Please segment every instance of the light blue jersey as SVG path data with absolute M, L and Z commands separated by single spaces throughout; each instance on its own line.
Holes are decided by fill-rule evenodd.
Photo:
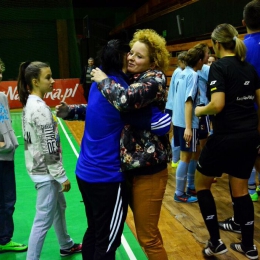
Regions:
M 187 66 L 179 75 L 177 82 L 175 84 L 175 90 L 173 102 L 173 125 L 179 127 L 186 128 L 185 119 L 185 102 L 190 98 L 192 99 L 193 103 L 192 128 L 194 128 L 198 129 L 199 123 L 199 119 L 195 116 L 194 111 L 199 99 L 198 79 L 198 75 L 191 67 Z
M 175 83 L 177 82 L 178 78 L 178 77 L 182 71 L 183 70 L 179 67 L 177 67 L 174 71 L 171 78 L 168 94 L 166 105 L 165 109 L 173 110 L 173 101 L 175 90 Z
M 201 70 L 198 70 L 197 73 L 199 77 L 199 81 L 198 82 L 200 98 L 199 103 L 201 105 L 207 105 L 209 101 L 208 102 L 207 93 L 207 85 L 209 72 L 210 66 L 204 64 Z

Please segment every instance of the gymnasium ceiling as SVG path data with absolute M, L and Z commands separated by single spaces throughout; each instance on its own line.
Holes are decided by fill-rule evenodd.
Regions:
M 72 0 L 72 1 L 74 8 L 93 8 L 97 7 L 102 9 L 103 8 L 108 8 L 119 7 L 126 8 L 128 7 L 132 9 L 137 9 L 149 0 Z

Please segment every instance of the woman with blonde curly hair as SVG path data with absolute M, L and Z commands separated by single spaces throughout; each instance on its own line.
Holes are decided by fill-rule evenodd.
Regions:
M 139 30 L 134 34 L 133 38 L 130 42 L 130 48 L 132 48 L 133 47 L 135 43 L 139 42 L 143 44 L 145 44 L 148 49 L 148 55 L 150 59 L 150 61 L 154 63 L 154 68 L 160 70 L 165 73 L 168 68 L 169 64 L 169 53 L 166 47 L 166 42 L 164 38 L 157 34 L 154 30 L 150 29 L 142 29 L 144 30 Z M 128 69 L 129 73 L 132 70 L 129 71 L 129 67 Z
M 133 213 L 138 241 L 145 251 L 149 260 L 164 260 L 168 259 L 166 252 L 163 245 L 163 241 L 158 226 L 162 202 L 166 187 L 168 176 L 167 163 L 171 158 L 171 149 L 170 144 L 166 135 L 160 136 L 153 134 L 149 131 L 141 130 L 127 124 L 124 128 L 121 140 L 121 162 L 131 188 L 130 195 L 130 206 Z M 164 38 L 157 34 L 154 30 L 148 29 L 145 29 L 136 31 L 130 43 L 131 49 L 127 56 L 127 71 L 131 74 L 130 79 L 131 85 L 126 89 L 109 78 L 99 68 L 92 70 L 93 80 L 99 82 L 98 88 L 107 99 L 113 105 L 121 112 L 130 111 L 137 108 L 145 107 L 152 112 L 154 108 L 158 108 L 164 109 L 165 103 L 165 99 L 166 79 L 164 73 L 167 69 L 169 62 L 169 54 L 166 48 L 166 42 Z

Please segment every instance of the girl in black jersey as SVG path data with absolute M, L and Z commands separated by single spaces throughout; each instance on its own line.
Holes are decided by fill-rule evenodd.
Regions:
M 232 25 L 228 24 L 221 24 L 215 28 L 211 36 L 213 47 L 216 54 L 220 59 L 212 64 L 209 73 L 209 90 L 211 94 L 211 99 L 208 105 L 196 108 L 195 113 L 197 116 L 206 115 L 213 115 L 213 125 L 214 133 L 209 137 L 207 142 L 201 153 L 197 166 L 195 179 L 195 183 L 199 205 L 205 223 L 210 235 L 210 239 L 207 246 L 203 251 L 204 256 L 209 256 L 221 254 L 227 252 L 227 248 L 220 238 L 217 216 L 215 201 L 210 190 L 213 178 L 219 177 L 224 173 L 229 174 L 229 179 L 234 207 L 235 215 L 239 216 L 238 221 L 241 226 L 242 240 L 240 243 L 231 243 L 230 247 L 234 250 L 240 252 L 250 259 L 258 259 L 258 251 L 253 243 L 254 227 L 254 210 L 252 201 L 248 192 L 248 180 L 255 161 L 260 143 L 258 128 L 259 130 L 257 112 L 254 106 L 255 101 L 260 108 L 260 81 L 254 67 L 245 61 L 246 48 L 243 42 L 237 37 L 238 33 Z

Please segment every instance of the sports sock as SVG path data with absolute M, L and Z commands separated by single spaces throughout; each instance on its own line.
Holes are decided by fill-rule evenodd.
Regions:
M 172 137 L 172 143 L 171 141 L 172 151 L 172 160 L 175 164 L 176 163 L 180 160 L 180 146 L 175 146 L 174 143 L 174 137 Z
M 187 174 L 188 166 L 189 164 L 182 161 L 180 161 L 177 168 L 176 173 L 176 190 L 175 192 L 177 196 L 180 196 L 184 194 L 185 190 L 186 182 L 187 178 Z
M 256 193 L 256 183 L 252 184 L 248 184 L 248 191 L 251 196 L 253 194 Z
M 197 165 L 197 160 L 191 160 L 188 167 L 187 178 L 187 187 L 191 189 L 195 189 L 194 179 L 196 167 Z
M 230 182 L 229 185 L 230 194 L 232 202 L 232 203 L 234 215 L 233 214 L 234 222 L 237 224 L 239 224 L 239 220 L 236 215 L 235 213 L 234 204 L 234 197 L 232 196 L 232 192 Z
M 255 193 L 256 191 L 256 181 L 255 183 L 256 171 L 254 167 L 251 173 L 250 177 L 248 181 L 248 191 L 250 195 L 251 193 L 251 195 Z
M 203 218 L 207 228 L 210 235 L 210 240 L 214 246 L 219 244 L 218 240 L 220 239 L 220 237 L 218 223 L 216 208 L 215 202 L 211 192 L 211 191 L 207 189 L 205 190 L 201 190 L 197 192 L 197 196 L 200 209 Z
M 241 197 L 239 197 L 233 198 L 234 206 L 234 213 L 238 220 L 241 227 L 242 239 L 242 243 L 245 247 L 249 247 L 253 246 L 254 226 L 254 206 L 249 194 L 246 195 Z

